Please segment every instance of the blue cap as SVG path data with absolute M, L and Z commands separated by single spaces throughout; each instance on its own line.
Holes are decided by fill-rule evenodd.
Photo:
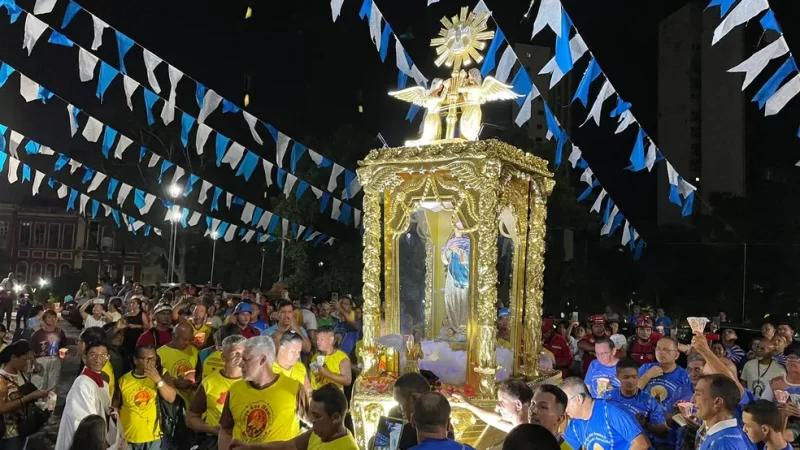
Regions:
M 234 313 L 234 314 L 238 314 L 244 312 L 252 313 L 252 307 L 250 303 L 242 302 L 240 302 L 236 307 Z
M 510 312 L 509 308 L 500 308 L 498 311 L 498 316 L 501 317 L 508 317 L 510 316 Z

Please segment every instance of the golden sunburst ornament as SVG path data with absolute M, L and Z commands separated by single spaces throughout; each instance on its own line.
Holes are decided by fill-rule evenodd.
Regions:
M 487 31 L 488 13 L 484 12 L 477 16 L 474 12 L 469 12 L 469 8 L 463 7 L 460 14 L 449 19 L 445 17 L 440 20 L 444 26 L 439 33 L 439 37 L 432 39 L 431 46 L 435 47 L 438 57 L 435 61 L 436 66 L 439 67 L 444 64 L 456 71 L 460 69 L 462 65 L 469 65 L 472 60 L 477 64 L 483 60 L 483 56 L 478 52 L 483 50 L 486 45 L 483 41 L 489 40 L 494 37 L 494 31 Z

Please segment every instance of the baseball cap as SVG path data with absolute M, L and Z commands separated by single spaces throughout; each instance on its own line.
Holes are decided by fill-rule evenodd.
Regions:
M 603 316 L 598 314 L 599 315 L 594 315 L 589 318 L 589 321 L 590 325 L 605 325 L 605 320 Z
M 498 311 L 498 316 L 501 317 L 508 317 L 510 316 L 510 312 L 509 308 L 507 308 L 503 307 L 505 308 L 500 308 Z
M 543 318 L 542 321 L 542 333 L 545 334 L 552 331 L 554 327 L 553 319 L 549 318 Z
M 636 321 L 636 327 L 651 327 L 652 329 L 653 323 L 649 316 L 640 316 Z
M 234 314 L 244 313 L 242 312 L 252 313 L 252 306 L 250 303 L 240 302 L 235 309 Z
M 165 311 L 172 312 L 172 307 L 167 303 L 158 303 L 153 310 L 153 314 L 156 315 L 160 313 Z

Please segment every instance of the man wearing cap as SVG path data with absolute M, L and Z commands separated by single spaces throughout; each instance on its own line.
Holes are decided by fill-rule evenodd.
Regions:
M 549 318 L 545 318 L 542 322 L 542 334 L 544 347 L 552 353 L 554 357 L 555 368 L 561 370 L 564 378 L 568 376 L 569 369 L 572 364 L 572 355 L 567 341 L 561 334 L 556 332 L 554 327 L 553 320 Z
M 596 340 L 602 338 L 606 337 L 605 320 L 602 315 L 594 315 L 589 318 L 590 331 L 578 343 L 579 349 L 584 351 L 582 367 L 582 374 L 586 374 L 591 363 L 596 359 L 596 355 L 594 353 Z
M 149 345 L 153 346 L 157 349 L 164 345 L 169 344 L 172 340 L 172 308 L 168 302 L 161 302 L 153 308 L 153 315 L 155 319 L 155 327 L 145 330 L 137 340 L 136 346 Z
M 653 323 L 649 316 L 641 316 L 636 323 L 636 336 L 630 348 L 630 357 L 641 365 L 656 362 L 655 353 L 656 345 L 661 336 L 653 334 Z
M 234 316 L 234 322 L 239 326 L 241 335 L 248 339 L 257 336 L 261 334 L 259 330 L 251 325 L 251 316 L 253 309 L 251 304 L 246 302 L 240 302 L 236 307 L 233 314 Z

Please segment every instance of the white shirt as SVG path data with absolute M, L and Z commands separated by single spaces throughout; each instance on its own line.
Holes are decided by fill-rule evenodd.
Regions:
M 303 317 L 304 325 L 304 329 L 311 331 L 315 331 L 318 327 L 316 316 L 310 310 L 306 309 L 301 309 Z
M 738 422 L 734 417 L 733 419 L 729 419 L 718 422 L 707 430 L 706 436 L 710 436 L 726 429 L 730 428 L 734 428 L 738 427 Z
M 84 321 L 84 328 L 95 327 L 101 327 L 101 328 L 107 324 L 107 322 L 103 319 L 96 319 L 93 315 L 89 315 Z
M 86 417 L 93 414 L 106 418 L 106 413 L 111 406 L 111 401 L 108 383 L 104 383 L 103 388 L 98 387 L 94 380 L 84 375 L 79 375 L 68 392 L 58 431 L 55 450 L 67 450 L 72 446 L 74 434 L 82 420 Z
M 741 379 L 746 382 L 747 388 L 756 395 L 756 397 L 770 401 L 774 400 L 774 395 L 770 383 L 773 379 L 782 377 L 786 375 L 786 371 L 781 364 L 771 359 L 768 364 L 762 364 L 756 359 L 748 361 L 744 366 L 741 375 Z

